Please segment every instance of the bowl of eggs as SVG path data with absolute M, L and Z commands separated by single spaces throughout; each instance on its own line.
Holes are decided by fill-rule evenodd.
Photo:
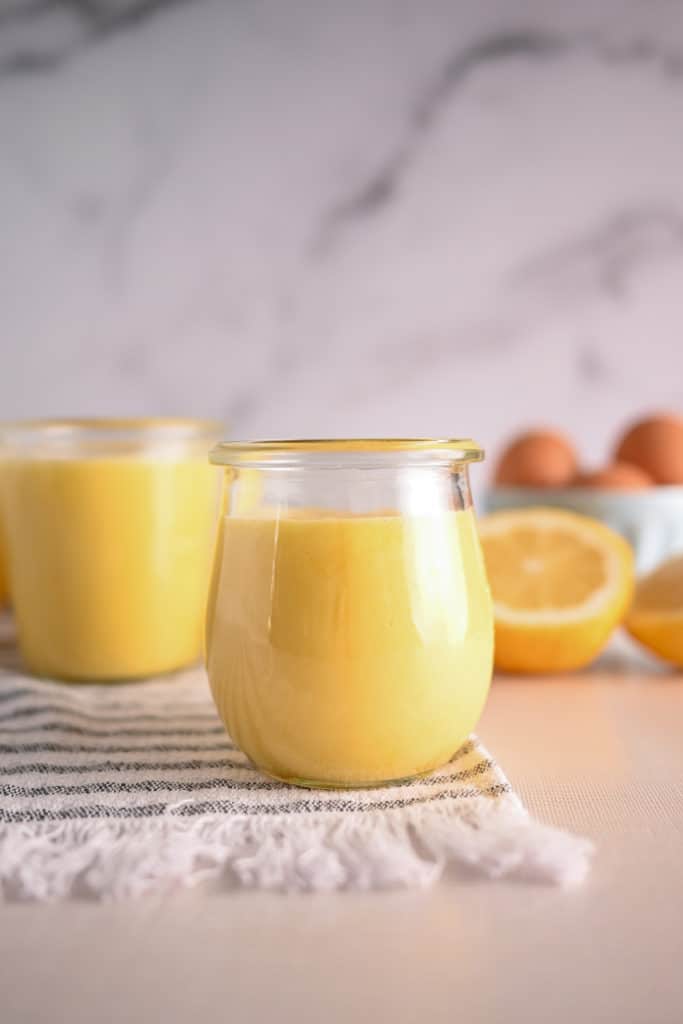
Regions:
M 683 418 L 674 414 L 660 414 L 646 417 L 630 425 L 617 440 L 610 463 L 596 470 L 585 470 L 571 440 L 562 433 L 547 429 L 530 430 L 513 439 L 504 450 L 496 466 L 493 486 L 487 493 L 485 503 L 488 511 L 535 506 L 550 506 L 568 509 L 599 519 L 623 535 L 634 549 L 638 574 L 648 572 L 670 556 L 683 552 Z

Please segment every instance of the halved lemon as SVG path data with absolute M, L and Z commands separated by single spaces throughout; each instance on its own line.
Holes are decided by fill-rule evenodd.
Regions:
M 529 508 L 494 513 L 481 519 L 479 527 L 494 603 L 495 623 L 495 664 L 502 671 L 529 673 L 556 672 L 581 668 L 596 657 L 623 616 L 632 598 L 634 573 L 632 550 L 622 537 L 598 521 L 562 509 Z
M 667 561 L 654 571 L 641 579 L 638 583 L 633 604 L 626 619 L 626 626 L 631 635 L 656 654 L 677 665 L 683 666 L 683 554 Z

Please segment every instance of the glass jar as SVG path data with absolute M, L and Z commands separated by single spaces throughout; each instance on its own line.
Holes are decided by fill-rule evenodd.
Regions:
M 222 433 L 219 423 L 189 419 L 97 419 L 15 423 L 0 427 L 0 493 L 12 598 L 21 653 L 28 669 L 39 675 L 75 680 L 116 680 L 162 673 L 198 661 L 202 652 L 202 633 L 218 502 L 218 474 L 207 462 L 207 451 Z
M 483 451 L 470 441 L 397 440 L 224 443 L 213 448 L 210 461 L 226 470 L 207 621 L 207 665 L 212 692 L 218 711 L 234 741 L 264 773 L 294 784 L 332 787 L 373 786 L 418 776 L 447 763 L 479 720 L 491 681 L 493 644 L 492 606 L 471 503 L 467 466 L 483 458 Z

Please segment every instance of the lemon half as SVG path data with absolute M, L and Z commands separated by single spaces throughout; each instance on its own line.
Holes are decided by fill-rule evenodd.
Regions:
M 566 671 L 583 667 L 596 657 L 623 616 L 631 600 L 634 582 L 634 563 L 631 548 L 621 536 L 596 520 L 561 509 L 529 508 L 494 513 L 480 520 L 479 528 L 494 602 L 495 622 L 495 667 L 508 672 L 534 673 Z
M 683 666 L 683 554 L 669 560 L 639 581 L 633 604 L 626 620 L 626 626 L 631 635 L 656 654 L 677 665 Z

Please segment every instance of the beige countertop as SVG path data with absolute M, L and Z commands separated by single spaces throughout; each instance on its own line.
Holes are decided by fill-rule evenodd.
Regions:
M 54 1022 L 69 1024 L 217 1022 L 235 1024 L 276 1020 L 333 1024 L 346 1021 L 497 1022 L 680 1024 L 683 1012 L 683 676 L 653 670 L 617 655 L 585 675 L 553 680 L 498 679 L 479 732 L 533 812 L 546 821 L 594 836 L 598 849 L 591 877 L 580 889 L 567 891 L 519 882 L 490 882 L 466 876 L 449 877 L 432 890 L 365 894 L 283 895 L 243 892 L 183 892 L 172 898 L 122 905 L 4 906 L 0 927 L 0 1019 L 3 1024 Z

